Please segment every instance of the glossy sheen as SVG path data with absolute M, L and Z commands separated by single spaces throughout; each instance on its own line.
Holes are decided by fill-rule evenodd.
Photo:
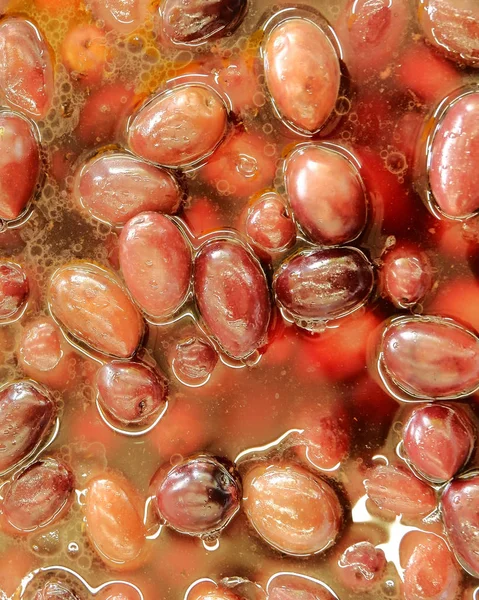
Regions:
M 467 413 L 460 406 L 433 404 L 423 406 L 415 410 L 404 427 L 403 436 L 404 449 L 409 459 L 416 469 L 433 481 L 443 482 L 451 479 L 469 459 L 475 443 L 476 431 Z
M 424 299 L 427 293 L 431 290 L 433 282 L 433 275 L 432 266 L 427 254 L 414 246 L 403 245 L 395 247 L 382 258 L 383 262 L 380 271 L 380 286 L 383 294 L 398 308 L 405 308 L 413 306 Z
M 166 318 L 176 312 L 184 301 L 189 288 L 192 265 L 191 251 L 184 237 L 176 225 L 166 217 L 158 213 L 149 212 L 140 214 L 130 220 L 123 229 L 120 238 L 120 264 L 124 279 L 133 297 L 144 311 L 150 315 L 159 318 Z
M 429 176 L 430 187 L 435 200 L 440 209 L 447 215 L 457 218 L 467 217 L 479 209 L 479 173 L 476 167 L 479 160 L 479 92 L 464 96 L 448 109 L 440 123 L 432 142 Z
M 293 244 L 296 238 L 296 231 L 294 223 L 287 211 L 284 203 L 279 195 L 275 192 L 268 192 L 260 197 L 249 209 L 247 214 L 245 230 L 247 235 L 255 246 L 271 254 L 284 250 Z
M 61 268 L 54 273 L 50 285 L 49 293 L 50 307 L 53 315 L 70 333 L 96 350 L 104 353 L 122 358 L 130 357 L 136 350 L 141 340 L 143 332 L 143 324 L 140 314 L 112 274 L 86 263 L 72 263 Z
M 106 473 L 93 478 L 88 484 L 83 508 L 86 521 L 86 530 L 91 544 L 98 555 L 107 566 L 115 570 L 126 570 L 135 569 L 141 563 L 145 545 L 145 527 L 142 520 L 142 503 L 137 493 L 126 479 L 114 474 Z
M 428 514 L 433 511 L 436 506 L 436 499 L 433 489 L 419 479 L 406 467 L 390 465 L 378 465 L 371 470 L 364 484 L 368 497 L 381 509 L 386 510 L 409 517 L 415 517 Z
M 0 261 L 0 320 L 7 320 L 17 315 L 28 299 L 29 289 L 29 283 L 26 275 L 21 267 L 16 264 L 4 261 Z
M 19 217 L 24 211 L 34 194 L 39 179 L 40 167 L 39 145 L 35 136 L 33 127 L 29 121 L 18 114 L 7 111 L 0 111 L 0 218 L 8 221 Z
M 169 525 L 178 531 L 192 535 L 205 535 L 222 529 L 233 517 L 238 512 L 241 495 L 241 489 L 237 475 L 213 457 L 205 457 L 201 456 L 183 462 L 170 469 L 153 484 L 159 514 Z
M 35 593 L 34 600 L 79 600 L 79 596 L 66 586 L 64 582 L 49 581 Z
M 10 17 L 2 21 L 0 25 L 0 95 L 11 106 L 18 109 L 27 115 L 35 119 L 42 119 L 47 113 L 51 105 L 53 94 L 53 71 L 51 57 L 43 37 L 39 30 L 30 22 L 22 18 Z
M 250 522 L 262 538 L 272 546 L 285 553 L 295 555 L 307 555 L 316 553 L 324 550 L 333 544 L 338 534 L 342 517 L 342 510 L 338 499 L 332 488 L 324 481 L 314 476 L 307 471 L 293 464 L 262 466 L 253 467 L 243 480 L 244 490 L 243 507 Z
M 25 324 L 18 346 L 17 357 L 19 365 L 27 376 L 50 387 L 62 389 L 73 377 L 71 365 L 73 350 L 66 342 L 59 327 L 51 317 L 39 317 Z
M 338 562 L 340 578 L 344 586 L 355 592 L 359 592 L 368 590 L 376 586 L 381 580 L 384 574 L 387 562 L 383 550 L 376 548 L 369 542 L 358 542 L 347 548 L 342 554 Z
M 441 538 L 431 534 L 422 534 L 405 567 L 404 573 L 403 596 L 404 600 L 451 600 L 458 597 L 461 586 L 461 575 L 453 556 L 446 544 Z
M 366 198 L 360 177 L 356 169 L 350 161 L 339 153 L 324 146 L 309 144 L 294 151 L 285 162 L 285 183 L 288 198 L 295 217 L 312 241 L 328 245 L 342 244 L 353 240 L 360 234 L 366 224 Z
M 51 397 L 46 395 L 27 381 L 19 381 L 5 386 L 0 393 L 0 446 L 3 450 L 0 456 L 0 473 L 7 471 L 12 467 L 20 463 L 29 456 L 41 445 L 52 426 L 56 410 L 55 404 Z
M 215 350 L 210 343 L 205 340 L 193 337 L 179 342 L 176 346 L 174 358 L 174 371 L 180 379 L 189 382 L 197 382 L 205 380 L 213 372 L 218 360 L 218 356 Z
M 335 27 L 342 46 L 347 67 L 353 75 L 361 80 L 366 78 L 372 71 L 386 68 L 397 52 L 407 30 L 409 12 L 407 0 L 348 0 Z
M 165 0 L 161 7 L 162 29 L 167 38 L 175 44 L 197 44 L 212 39 L 228 35 L 240 24 L 245 13 L 247 5 L 247 0 Z
M 392 322 L 384 331 L 382 343 L 382 363 L 387 373 L 399 387 L 413 396 L 421 398 L 449 398 L 460 397 L 470 394 L 479 384 L 479 340 L 473 333 L 449 320 L 439 318 L 403 317 Z
M 363 254 L 353 248 L 335 248 L 301 252 L 282 264 L 275 273 L 273 286 L 278 302 L 283 307 L 296 318 L 314 320 L 329 320 L 347 315 L 362 305 L 366 300 L 371 292 L 373 284 L 373 272 L 372 267 Z
M 449 541 L 461 565 L 471 574 L 475 577 L 479 577 L 479 474 L 472 477 L 457 479 L 450 483 L 443 494 L 441 501 L 443 520 Z
M 220 97 L 209 88 L 190 84 L 179 86 L 158 96 L 141 108 L 132 121 L 128 133 L 128 140 L 131 150 L 136 154 L 154 163 L 176 167 L 185 166 L 198 161 L 210 154 L 220 142 L 225 133 L 227 121 L 226 107 Z
M 266 279 L 261 269 L 247 250 L 241 244 L 228 240 L 216 240 L 208 243 L 202 248 L 196 259 L 194 274 L 194 283 L 195 295 L 200 314 L 206 326 L 224 350 L 234 358 L 243 358 L 250 354 L 264 342 L 270 316 L 270 302 Z
M 264 66 L 266 82 L 274 104 L 281 116 L 288 122 L 302 131 L 313 132 L 321 128 L 329 117 L 335 105 L 339 89 L 340 77 L 339 61 L 334 47 L 324 32 L 316 25 L 309 21 L 293 18 L 284 21 L 274 28 L 264 44 Z
M 117 361 L 113 361 L 102 366 L 99 370 L 97 376 L 97 386 L 99 394 L 99 402 L 109 415 L 122 423 L 144 425 L 152 421 L 162 409 L 166 400 L 168 389 L 166 378 L 159 372 L 142 363 L 137 363 Z
M 429 42 L 446 55 L 460 64 L 465 64 L 475 67 L 479 67 L 479 5 L 476 0 L 418 0 L 418 16 L 425 35 Z
M 75 195 L 82 205 L 95 217 L 113 225 L 123 225 L 131 218 L 142 212 L 149 211 L 156 211 L 172 215 L 178 209 L 181 199 L 180 190 L 173 176 L 167 171 L 153 166 L 127 154 L 119 153 L 99 155 L 85 164 L 78 174 L 75 184 Z
M 74 486 L 74 477 L 69 468 L 63 463 L 52 458 L 46 458 L 35 463 L 30 466 L 14 479 L 12 483 L 7 487 L 1 507 L 3 514 L 11 527 L 19 531 L 28 532 L 47 526 L 64 513 L 71 499 Z
M 143 24 L 148 14 L 148 0 L 90 0 L 89 4 L 95 18 L 103 22 L 106 28 L 114 30 L 121 34 L 129 34 Z

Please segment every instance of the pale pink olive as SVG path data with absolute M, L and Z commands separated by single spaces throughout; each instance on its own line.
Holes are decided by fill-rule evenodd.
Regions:
M 28 298 L 29 290 L 29 283 L 26 275 L 22 268 L 17 264 L 5 261 L 0 261 L 0 320 L 9 319 L 16 316 L 24 306 Z
M 160 319 L 167 318 L 176 312 L 184 302 L 189 289 L 192 266 L 191 250 L 183 235 L 175 223 L 162 214 L 152 212 L 141 213 L 127 222 L 121 233 L 119 242 L 120 252 L 120 265 L 127 287 L 138 304 L 147 314 Z
M 194 270 L 194 284 L 195 296 L 201 318 L 211 334 L 225 352 L 235 358 L 241 359 L 249 355 L 264 343 L 271 310 L 269 294 L 266 279 L 262 269 L 245 247 L 235 241 L 224 239 L 217 239 L 209 242 L 202 247 L 196 259 Z
M 479 173 L 476 167 L 479 160 L 479 93 L 475 92 L 462 97 L 449 107 L 437 127 L 430 151 L 429 181 L 432 195 L 440 210 L 447 216 L 455 218 L 465 218 L 475 213 L 479 208 Z
M 40 150 L 33 125 L 25 118 L 14 112 L 3 110 L 0 114 L 0 202 L 0 218 L 7 221 L 15 219 L 22 215 L 34 195 L 36 187 L 39 181 L 40 171 Z
M 381 580 L 384 574 L 387 563 L 384 552 L 369 542 L 364 541 L 356 543 L 348 547 L 342 554 L 338 562 L 339 570 L 339 577 L 344 586 L 355 592 L 364 592 L 376 586 Z
M 198 162 L 212 153 L 225 135 L 227 123 L 226 107 L 222 99 L 209 87 L 193 84 L 178 86 L 159 95 L 142 107 L 132 120 L 128 132 L 128 140 L 130 148 L 137 155 L 151 162 L 161 165 L 175 167 L 183 167 Z
M 0 446 L 2 450 L 0 457 L 0 473 L 6 472 L 23 461 L 30 456 L 41 446 L 52 427 L 56 412 L 55 402 L 46 392 L 42 391 L 27 380 L 9 384 L 0 391 Z
M 364 228 L 366 223 L 367 208 L 365 194 L 362 181 L 356 168 L 348 158 L 332 148 L 315 144 L 307 144 L 295 150 L 288 158 L 285 165 L 285 182 L 288 199 L 295 217 L 307 235 L 315 242 L 328 245 L 335 245 L 349 242 L 357 238 Z
M 326 123 L 334 108 L 338 95 L 341 75 L 338 57 L 335 48 L 324 31 L 317 25 L 311 21 L 298 18 L 289 18 L 277 25 L 268 36 L 263 46 L 264 66 L 266 83 L 274 105 L 279 114 L 285 121 L 301 131 L 312 133 L 318 130 Z
M 419 20 L 428 41 L 448 57 L 461 65 L 465 64 L 474 67 L 479 67 L 479 5 L 476 0 L 418 0 L 418 11 Z
M 124 35 L 129 34 L 143 24 L 147 17 L 149 4 L 148 0 L 90 0 L 89 5 L 96 20 L 103 22 L 105 27 Z
M 417 398 L 458 398 L 468 395 L 479 386 L 479 341 L 475 334 L 451 320 L 438 317 L 418 317 L 403 317 L 393 320 L 383 331 L 380 362 L 383 368 L 381 374 L 384 380 L 391 379 L 400 389 Z
M 0 23 L 0 95 L 11 107 L 16 108 L 30 117 L 37 120 L 44 118 L 51 106 L 53 97 L 54 87 L 52 60 L 50 53 L 42 34 L 34 24 L 20 17 L 7 17 Z
M 181 194 L 177 183 L 172 175 L 166 170 L 152 166 L 135 157 L 121 153 L 97 155 L 82 167 L 76 178 L 74 192 L 77 199 L 94 217 L 113 225 L 123 225 L 131 218 L 142 212 L 149 211 L 156 211 L 172 215 L 179 207 L 181 200 Z
M 434 491 L 430 486 L 416 477 L 411 471 L 404 467 L 391 465 L 378 465 L 369 472 L 368 478 L 363 482 L 368 496 L 380 509 L 389 511 L 409 517 L 416 517 L 426 515 L 432 512 L 436 506 L 436 499 Z
M 342 510 L 337 495 L 328 483 L 293 463 L 267 465 L 261 464 L 252 468 L 243 479 L 244 492 L 243 499 L 243 508 L 252 526 L 267 543 L 286 554 L 299 555 L 310 555 L 326 550 L 334 543 L 338 535 L 342 519 Z
M 127 358 L 133 355 L 137 349 L 142 338 L 144 325 L 139 312 L 113 274 L 87 262 L 66 264 L 55 272 L 50 282 L 49 293 L 50 308 L 53 315 L 67 331 L 80 340 L 100 352 L 121 358 Z

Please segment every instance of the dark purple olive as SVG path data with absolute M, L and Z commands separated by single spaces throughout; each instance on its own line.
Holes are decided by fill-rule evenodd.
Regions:
M 77 600 L 79 599 L 78 595 L 71 590 L 62 582 L 62 583 L 55 581 L 50 581 L 45 583 L 43 587 L 37 590 L 33 600 Z
M 225 352 L 235 358 L 243 358 L 249 355 L 264 342 L 270 316 L 270 302 L 266 278 L 259 265 L 248 251 L 240 244 L 234 241 L 222 239 L 212 241 L 203 246 L 196 259 L 194 277 L 195 294 L 200 314 L 207 328 Z
M 241 494 L 241 487 L 238 477 L 232 467 L 228 467 L 214 457 L 200 456 L 186 460 L 170 469 L 166 473 L 162 470 L 154 477 L 153 486 L 159 513 L 169 526 L 183 533 L 200 536 L 213 533 L 223 528 L 233 517 L 239 509 Z
M 239 26 L 245 14 L 247 6 L 247 0 L 164 0 L 161 9 L 162 28 L 166 37 L 175 44 L 197 44 L 215 38 L 226 36 Z
M 466 571 L 475 577 L 479 577 L 479 474 L 468 477 L 454 480 L 446 489 L 441 500 L 441 507 L 444 525 L 451 545 L 460 563 Z
M 460 406 L 437 404 L 427 404 L 415 410 L 404 427 L 403 436 L 404 449 L 409 459 L 415 468 L 426 477 L 432 481 L 443 482 L 452 478 L 468 460 L 474 447 L 475 439 L 475 429 L 467 413 Z
M 296 319 L 315 320 L 330 320 L 345 316 L 364 304 L 372 290 L 374 280 L 372 266 L 361 251 L 348 247 L 339 248 L 307 250 L 295 255 L 280 266 L 275 275 L 273 285 L 278 303 Z
M 97 384 L 100 405 L 111 416 L 122 423 L 144 425 L 152 421 L 162 409 L 166 400 L 168 389 L 166 378 L 158 371 L 145 364 L 119 361 L 113 361 L 99 368 L 97 376 Z
M 0 264 L 0 319 L 7 319 L 15 316 L 24 305 L 28 297 L 29 289 L 29 284 L 26 275 L 21 267 L 13 263 L 1 261 Z
M 449 319 L 437 317 L 416 317 L 398 317 L 385 328 L 382 338 L 380 360 L 384 368 L 381 377 L 391 379 L 400 388 L 411 395 L 420 398 L 457 398 L 471 394 L 479 385 L 479 339 L 470 331 Z
M 52 426 L 56 410 L 55 404 L 52 398 L 26 380 L 9 384 L 0 393 L 0 474 L 10 469 L 32 454 L 42 442 Z
M 205 340 L 193 337 L 182 341 L 176 345 L 173 361 L 173 365 L 175 373 L 181 379 L 192 383 L 204 380 L 213 372 L 218 360 L 218 356 L 215 350 L 210 343 Z
M 70 469 L 64 463 L 52 458 L 48 458 L 39 461 L 30 466 L 18 475 L 6 489 L 2 506 L 2 512 L 9 524 L 17 530 L 24 532 L 29 532 L 50 524 L 61 516 L 69 506 L 74 486 L 74 478 Z

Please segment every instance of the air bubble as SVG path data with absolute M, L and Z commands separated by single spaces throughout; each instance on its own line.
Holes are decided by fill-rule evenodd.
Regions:
M 407 162 L 405 156 L 399 152 L 395 151 L 388 154 L 385 160 L 386 168 L 392 173 L 398 175 L 404 172 L 407 168 Z
M 345 115 L 349 112 L 351 108 L 351 104 L 350 100 L 346 97 L 345 96 L 341 96 L 337 98 L 337 99 L 335 107 L 335 112 L 339 115 Z
M 264 93 L 260 92 L 256 92 L 253 97 L 253 102 L 256 107 L 261 107 L 265 105 L 266 101 L 266 99 Z

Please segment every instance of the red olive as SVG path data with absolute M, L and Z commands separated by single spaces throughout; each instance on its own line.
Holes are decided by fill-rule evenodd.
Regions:
M 103 79 L 108 61 L 111 57 L 111 51 L 109 47 L 105 33 L 99 28 L 94 25 L 83 24 L 73 26 L 68 32 L 64 38 L 62 44 L 62 60 L 64 65 L 71 74 L 71 77 L 85 86 L 94 86 L 99 84 Z
M 221 239 L 208 242 L 201 249 L 196 259 L 194 273 L 194 282 L 195 296 L 201 317 L 208 329 L 226 353 L 235 358 L 243 358 L 249 355 L 264 342 L 270 316 L 270 301 L 266 279 L 260 267 L 251 255 L 241 244 L 231 240 Z
M 402 317 L 392 321 L 385 329 L 383 335 L 380 361 L 384 369 L 383 377 L 389 376 L 398 387 L 417 398 L 456 398 L 468 395 L 479 386 L 479 340 L 473 333 L 451 320 L 438 317 Z
M 430 152 L 429 182 L 432 194 L 439 208 L 448 216 L 456 218 L 465 218 L 479 210 L 479 173 L 476 167 L 479 156 L 479 93 L 472 93 L 464 96 L 447 109 L 445 114 L 439 123 L 434 136 Z
M 345 55 L 345 61 L 348 69 L 356 79 L 365 80 L 372 74 L 386 68 L 396 55 L 407 30 L 409 17 L 408 4 L 406 0 L 349 0 L 342 12 L 338 23 L 335 27 Z
M 273 104 L 281 116 L 299 130 L 307 132 L 315 132 L 323 126 L 333 111 L 338 96 L 340 81 L 340 69 L 338 57 L 335 49 L 328 37 L 322 29 L 311 21 L 298 18 L 288 18 L 278 25 L 271 31 L 264 44 L 264 66 L 266 83 L 272 98 Z
M 157 318 L 167 318 L 177 311 L 184 302 L 189 289 L 192 266 L 191 249 L 177 226 L 165 216 L 158 213 L 149 212 L 140 214 L 128 221 L 120 236 L 120 265 L 127 286 L 135 300 L 146 313 Z
M 122 358 L 129 358 L 137 350 L 143 334 L 143 324 L 140 314 L 116 279 L 114 275 L 89 263 L 72 263 L 62 267 L 52 275 L 49 292 L 50 307 L 53 315 L 71 334 L 100 352 Z
M 372 267 L 362 252 L 354 248 L 341 248 L 305 250 L 286 260 L 277 270 L 274 277 L 273 287 L 278 303 L 295 318 L 301 320 L 328 320 L 346 316 L 364 304 L 372 291 L 374 278 Z
M 34 453 L 37 448 L 41 445 L 52 426 L 56 411 L 55 404 L 51 397 L 27 381 L 18 381 L 5 386 L 0 393 L 0 447 L 2 451 L 0 455 L 0 473 L 7 471 Z
M 156 211 L 172 215 L 178 209 L 181 199 L 179 187 L 173 176 L 167 171 L 153 166 L 127 154 L 117 153 L 100 155 L 87 162 L 78 173 L 75 184 L 74 192 L 78 200 L 94 217 L 113 225 L 123 225 L 131 218 L 142 212 L 149 211 Z
M 296 238 L 296 229 L 293 221 L 287 212 L 285 205 L 278 194 L 275 192 L 268 192 L 264 194 L 249 208 L 246 220 L 246 234 L 255 246 L 271 254 L 282 251 L 293 244 Z
M 469 416 L 461 407 L 453 405 L 429 404 L 415 410 L 404 427 L 403 436 L 404 449 L 409 459 L 415 468 L 427 478 L 433 481 L 442 482 L 449 480 L 460 470 L 470 457 L 475 443 L 475 429 Z
M 202 456 L 186 460 L 170 469 L 166 473 L 161 470 L 153 479 L 153 487 L 160 516 L 172 527 L 180 532 L 192 535 L 204 535 L 213 533 L 223 528 L 233 517 L 238 512 L 241 495 L 241 488 L 237 474 L 229 467 L 213 457 Z
M 69 468 L 61 462 L 52 458 L 46 458 L 33 464 L 16 476 L 7 488 L 1 506 L 3 514 L 10 526 L 19 531 L 28 532 L 47 526 L 64 514 L 70 503 L 74 486 L 74 477 Z
M 45 117 L 51 105 L 53 96 L 53 72 L 52 61 L 49 50 L 42 35 L 35 25 L 23 18 L 7 17 L 0 25 L 0 94 L 9 105 L 22 111 L 34 119 L 41 119 Z
M 244 489 L 243 506 L 249 521 L 262 538 L 273 547 L 285 553 L 295 555 L 310 555 L 327 549 L 333 544 L 339 532 L 342 518 L 342 509 L 335 492 L 326 482 L 298 466 L 291 464 L 260 465 L 252 468 L 243 480 Z
M 138 493 L 124 477 L 110 473 L 103 473 L 90 480 L 87 487 L 85 502 L 83 506 L 85 517 L 87 535 L 94 549 L 103 562 L 112 569 L 120 571 L 137 569 L 144 562 L 145 554 L 146 530 L 142 518 L 142 503 Z
M 102 366 L 99 370 L 97 376 L 97 384 L 99 395 L 99 401 L 103 409 L 111 416 L 122 423 L 141 425 L 147 424 L 154 419 L 163 407 L 166 400 L 168 389 L 166 378 L 159 372 L 142 363 L 113 361 Z
M 434 490 L 418 478 L 410 471 L 402 466 L 388 465 L 378 465 L 372 469 L 364 483 L 368 497 L 381 509 L 386 510 L 409 517 L 418 517 L 432 512 L 436 506 L 436 500 Z
M 27 277 L 22 268 L 16 264 L 4 261 L 0 261 L 0 320 L 8 319 L 16 316 L 27 301 L 29 292 L 29 285 Z
M 340 568 L 339 573 L 340 579 L 345 587 L 357 593 L 369 590 L 378 584 L 383 577 L 387 562 L 384 552 L 380 549 L 376 548 L 369 542 L 359 542 L 348 547 L 342 554 L 338 562 Z
M 349 242 L 357 238 L 364 228 L 367 214 L 365 193 L 359 173 L 351 161 L 337 151 L 328 147 L 313 144 L 298 147 L 288 158 L 285 167 L 285 181 L 288 198 L 295 217 L 304 230 L 314 242 L 335 245 Z
M 213 372 L 218 360 L 218 356 L 215 350 L 210 343 L 205 340 L 192 337 L 180 342 L 176 346 L 173 362 L 174 372 L 179 376 L 181 381 L 194 383 L 204 381 Z
M 475 67 L 479 67 L 479 6 L 476 0 L 427 0 L 418 0 L 418 12 L 419 20 L 428 41 L 454 61 Z
M 462 567 L 474 577 L 479 577 L 479 476 L 475 473 L 466 477 L 453 480 L 448 486 L 441 497 L 441 508 L 444 525 L 451 546 Z
M 244 17 L 247 6 L 247 0 L 165 0 L 160 8 L 162 30 L 167 38 L 174 44 L 197 44 L 228 35 L 238 27 Z
M 404 582 L 402 592 L 403 600 L 444 600 L 457 598 L 461 587 L 461 573 L 451 552 L 443 540 L 437 535 L 421 533 L 417 534 L 419 538 L 404 570 Z
M 398 308 L 405 308 L 413 306 L 423 300 L 432 287 L 433 281 L 432 265 L 427 254 L 414 246 L 401 244 L 388 251 L 383 258 L 379 279 L 382 293 Z
M 148 13 L 148 0 L 90 0 L 89 5 L 96 20 L 103 22 L 105 27 L 116 31 L 121 34 L 128 34 L 142 25 L 146 18 Z
M 142 107 L 133 119 L 128 132 L 128 139 L 131 150 L 139 156 L 156 164 L 175 167 L 187 166 L 197 162 L 212 153 L 224 136 L 227 123 L 226 107 L 222 99 L 211 89 L 201 85 L 189 84 L 178 86 L 155 97 Z
M 33 196 L 39 179 L 40 169 L 40 162 L 39 145 L 32 125 L 27 119 L 18 114 L 4 110 L 0 112 L 0 154 L 2 158 L 0 165 L 0 219 L 9 220 L 15 219 L 22 214 Z

